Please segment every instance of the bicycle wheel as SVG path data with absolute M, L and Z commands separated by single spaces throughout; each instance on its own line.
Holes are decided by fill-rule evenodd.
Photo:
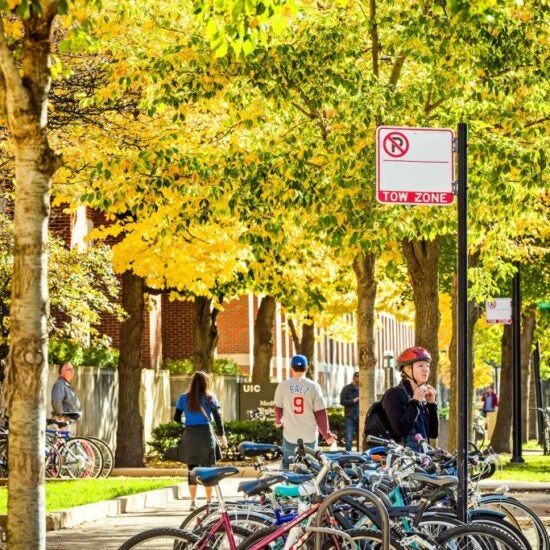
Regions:
M 200 540 L 196 536 L 188 532 L 175 528 L 156 528 L 141 532 L 135 535 L 123 543 L 118 550 L 142 549 L 169 550 L 183 550 L 187 548 L 191 548 Z
M 247 550 L 259 544 L 262 544 L 258 548 L 274 550 L 282 550 L 285 545 L 287 537 L 287 532 L 268 543 L 262 543 L 263 540 L 277 531 L 281 527 L 277 526 L 273 526 L 255 532 L 242 542 L 237 548 L 237 550 Z
M 229 550 L 234 547 L 231 543 L 228 534 L 223 527 L 223 526 L 212 534 L 209 534 L 207 529 L 201 534 L 200 532 L 192 534 L 197 534 L 201 540 L 201 545 L 205 536 L 208 536 L 206 548 L 210 550 Z M 233 535 L 235 545 L 239 545 L 251 535 L 252 531 L 236 525 L 232 525 Z
M 58 450 L 51 443 L 46 443 L 45 450 L 45 478 L 59 478 L 61 474 L 62 462 L 63 460 Z
M 338 533 L 330 534 L 323 534 L 323 539 L 322 550 L 377 550 L 382 548 L 382 535 L 379 531 L 359 528 L 361 529 L 354 529 L 343 532 L 344 536 Z M 406 545 L 401 544 L 393 538 L 390 538 L 390 549 L 395 550 L 404 550 L 412 548 L 429 548 L 430 540 L 421 533 L 409 534 L 412 538 L 408 540 Z M 427 544 L 422 545 L 423 541 Z M 415 541 L 414 537 L 418 537 Z
M 526 538 L 531 546 L 535 550 L 550 550 L 550 540 L 544 524 L 538 516 L 526 505 L 520 501 L 512 497 L 504 495 L 486 495 L 479 498 L 476 509 L 481 509 L 494 510 L 504 514 L 507 521 L 520 530 Z
M 112 450 L 106 442 L 99 438 L 86 436 L 85 439 L 93 442 L 99 449 L 102 455 L 103 463 L 101 471 L 98 477 L 105 478 L 110 476 L 114 467 L 114 454 Z
M 445 548 L 452 550 L 517 550 L 522 547 L 518 545 L 517 540 L 501 530 L 486 525 L 478 524 L 469 524 L 456 527 L 443 531 L 437 539 L 438 544 Z
M 66 442 L 58 449 L 63 459 L 61 473 L 62 477 L 79 478 L 98 477 L 102 467 L 102 460 L 100 451 L 93 443 L 82 438 L 72 438 Z

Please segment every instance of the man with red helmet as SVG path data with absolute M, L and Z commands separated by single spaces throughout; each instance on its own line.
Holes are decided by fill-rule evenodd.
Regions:
M 422 450 L 422 444 L 430 438 L 437 438 L 439 425 L 435 389 L 427 383 L 430 373 L 431 355 L 427 350 L 418 346 L 405 349 L 397 359 L 397 364 L 401 372 L 402 380 L 398 385 L 386 391 L 382 401 L 383 408 L 394 433 L 400 438 L 400 442 L 413 449 L 418 451 Z

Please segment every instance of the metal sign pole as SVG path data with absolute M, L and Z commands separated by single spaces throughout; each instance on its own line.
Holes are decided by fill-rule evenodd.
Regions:
M 512 377 L 513 387 L 513 435 L 512 439 L 513 445 L 511 463 L 523 463 L 522 450 L 522 415 L 521 368 L 521 283 L 519 263 L 517 264 L 517 271 L 514 277 L 513 282 L 512 316 L 513 322 L 513 373 Z
M 457 262 L 457 291 L 458 295 L 457 308 L 457 378 L 458 382 L 457 409 L 458 413 L 457 448 L 457 464 L 459 481 L 457 498 L 458 512 L 458 519 L 466 523 L 467 519 L 468 489 L 468 438 L 469 416 L 468 389 L 468 352 L 469 348 L 468 335 L 468 257 L 467 240 L 468 214 L 467 191 L 467 124 L 459 122 L 457 136 L 458 170 L 458 190 L 457 194 L 458 208 L 458 239 Z

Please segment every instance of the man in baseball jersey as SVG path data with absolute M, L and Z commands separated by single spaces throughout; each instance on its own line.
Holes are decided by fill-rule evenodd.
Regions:
M 275 392 L 275 426 L 283 428 L 283 468 L 288 468 L 296 449 L 298 439 L 302 439 L 306 447 L 317 449 L 318 432 L 320 431 L 328 445 L 334 444 L 335 437 L 330 431 L 329 422 L 326 410 L 326 406 L 319 384 L 305 377 L 308 366 L 308 359 L 302 355 L 294 355 L 291 362 L 291 378 L 279 383 Z

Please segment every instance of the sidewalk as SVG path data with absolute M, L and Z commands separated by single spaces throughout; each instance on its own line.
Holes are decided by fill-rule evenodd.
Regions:
M 56 550 L 82 550 L 92 548 L 96 550 L 114 550 L 130 537 L 139 532 L 156 527 L 178 527 L 184 516 L 188 513 L 189 501 L 186 484 L 181 482 L 171 487 L 96 504 L 83 506 L 48 515 L 47 549 Z M 483 492 L 491 492 L 503 485 L 508 486 L 509 492 L 536 511 L 539 516 L 550 519 L 550 484 L 524 483 L 486 480 L 480 484 Z M 256 477 L 257 472 L 251 468 L 240 468 L 240 475 L 224 479 L 221 484 L 222 492 L 225 498 L 241 497 L 237 490 L 239 483 Z M 143 469 L 124 470 L 125 475 L 146 475 Z M 204 488 L 198 487 L 198 505 L 204 502 Z M 177 475 L 182 475 L 180 470 Z

